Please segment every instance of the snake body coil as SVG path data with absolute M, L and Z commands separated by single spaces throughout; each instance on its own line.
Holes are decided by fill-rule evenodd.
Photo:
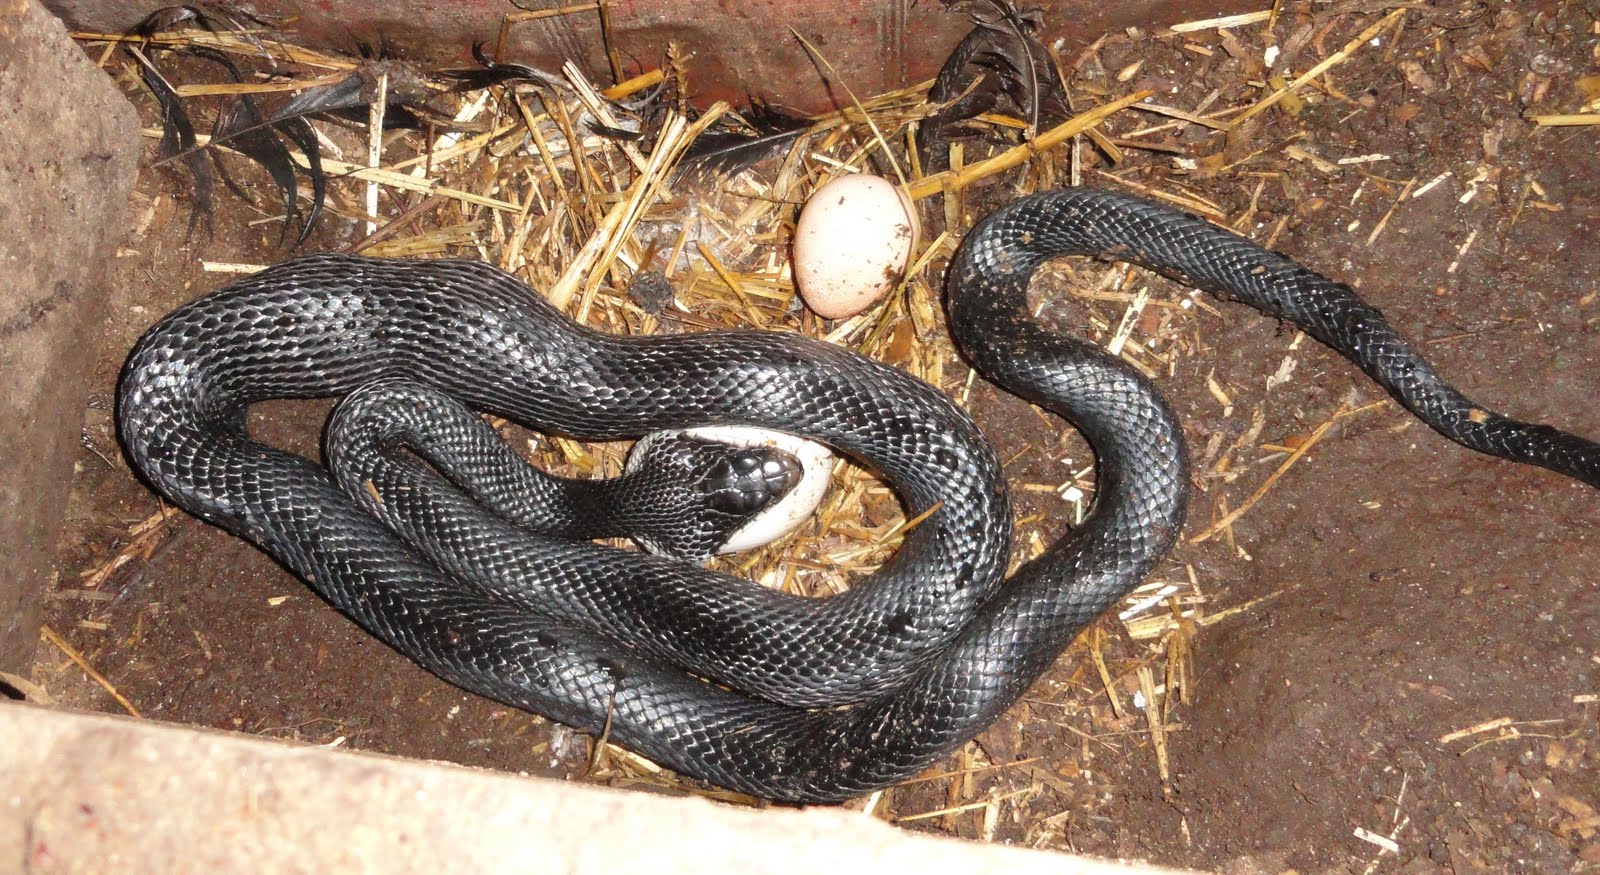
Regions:
M 788 801 L 841 800 L 912 777 L 979 732 L 1015 701 L 1080 629 L 1142 580 L 1173 544 L 1183 520 L 1186 469 L 1181 428 L 1147 380 L 1090 344 L 1050 334 L 1027 321 L 1023 295 L 1034 268 L 1056 255 L 1085 254 L 1131 260 L 1292 322 L 1348 356 L 1436 430 L 1474 449 L 1547 467 L 1600 487 L 1600 445 L 1545 427 L 1514 422 L 1474 406 L 1437 376 L 1375 310 L 1348 289 L 1225 231 L 1155 204 L 1108 192 L 1076 189 L 1026 197 L 986 218 L 965 240 L 946 281 L 951 329 L 964 355 L 991 381 L 1065 417 L 1084 433 L 1097 454 L 1099 486 L 1087 521 L 1004 581 L 1011 518 L 998 460 L 968 417 L 930 386 L 834 347 L 792 335 L 729 332 L 650 338 L 614 338 L 573 325 L 515 279 L 481 263 L 310 256 L 281 264 L 181 307 L 150 330 L 127 360 L 119 395 L 119 430 L 134 465 L 157 489 L 188 511 L 257 543 L 359 624 L 441 677 L 472 691 L 593 732 L 609 722 L 611 738 L 679 771 L 747 793 Z M 832 444 L 880 472 L 915 514 L 937 507 L 888 564 L 842 597 L 800 600 L 667 560 L 537 536 L 516 545 L 474 529 L 472 505 L 403 464 L 380 472 L 392 494 L 417 493 L 416 516 L 444 521 L 447 535 L 420 534 L 461 562 L 430 560 L 387 525 L 336 486 L 326 469 L 248 438 L 244 408 L 261 399 L 343 395 L 371 382 L 401 379 L 438 390 L 471 407 L 581 438 L 614 439 L 662 429 L 737 422 L 796 433 Z

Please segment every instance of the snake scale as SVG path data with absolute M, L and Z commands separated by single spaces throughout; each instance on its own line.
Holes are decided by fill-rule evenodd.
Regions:
M 1097 494 L 1086 521 L 1007 578 L 1011 512 L 999 461 L 972 421 L 943 393 L 894 369 L 800 335 L 735 331 L 648 337 L 609 336 L 573 324 L 512 276 L 472 261 L 389 261 L 341 255 L 304 256 L 282 263 L 186 304 L 153 326 L 128 357 L 119 392 L 119 431 L 136 470 L 182 508 L 257 544 L 360 625 L 437 675 L 468 690 L 610 738 L 683 773 L 749 794 L 794 802 L 838 801 L 911 778 L 984 729 L 1020 696 L 1082 628 L 1139 583 L 1170 549 L 1184 520 L 1187 469 L 1182 429 L 1145 377 L 1089 343 L 1048 332 L 1029 320 L 1023 296 L 1035 267 L 1056 256 L 1077 254 L 1131 261 L 1292 323 L 1345 355 L 1436 431 L 1473 449 L 1555 470 L 1600 488 L 1600 445 L 1546 426 L 1516 422 L 1478 407 L 1449 386 L 1384 319 L 1349 288 L 1207 222 L 1132 196 L 1081 188 L 1025 196 L 990 215 L 965 238 L 945 277 L 949 327 L 961 352 L 986 379 L 1063 417 L 1085 435 L 1097 456 Z M 322 466 L 250 439 L 244 410 L 261 399 L 347 395 L 375 381 L 414 385 L 419 406 L 438 392 L 468 407 L 576 438 L 617 439 L 662 429 L 734 422 L 791 432 L 829 443 L 878 472 L 902 498 L 909 517 L 933 510 L 885 566 L 839 597 L 806 601 L 674 561 L 536 534 L 515 545 L 473 528 L 473 503 L 414 463 L 363 470 L 394 496 L 416 489 L 415 519 L 380 520 L 373 501 L 350 496 Z M 428 552 L 395 534 L 432 517 L 456 527 Z

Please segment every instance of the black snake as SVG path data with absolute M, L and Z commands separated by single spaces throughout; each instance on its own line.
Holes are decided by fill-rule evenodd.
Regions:
M 1064 417 L 1083 432 L 1098 457 L 1098 489 L 1089 518 L 1042 555 L 1003 580 L 1011 514 L 998 460 L 973 423 L 942 393 L 893 369 L 800 335 L 742 332 L 650 337 L 613 337 L 573 325 L 516 279 L 482 263 L 306 256 L 275 266 L 181 307 L 148 331 L 128 359 L 119 393 L 119 429 L 133 463 L 155 488 L 190 512 L 258 544 L 358 623 L 444 679 L 481 694 L 611 738 L 683 773 L 758 796 L 791 801 L 841 800 L 910 778 L 982 730 L 1025 691 L 1079 630 L 1141 581 L 1173 544 L 1183 520 L 1187 474 L 1182 430 L 1152 384 L 1093 344 L 1048 333 L 1028 320 L 1023 296 L 1034 268 L 1056 255 L 1083 254 L 1132 261 L 1291 322 L 1349 357 L 1434 429 L 1473 449 L 1550 468 L 1600 487 L 1600 445 L 1484 411 L 1447 385 L 1375 310 L 1347 288 L 1206 222 L 1143 200 L 1103 191 L 1073 189 L 1025 197 L 992 214 L 968 235 L 946 276 L 949 323 L 960 350 L 987 379 Z M 473 504 L 411 463 L 364 471 L 392 495 L 433 494 L 454 510 L 422 498 L 411 511 L 454 528 L 430 546 L 448 558 L 429 559 L 337 486 L 326 469 L 248 438 L 245 407 L 268 398 L 344 395 L 372 382 L 410 381 L 423 407 L 434 389 L 474 408 L 580 438 L 615 439 L 667 428 L 737 422 L 815 437 L 869 465 L 902 496 L 908 516 L 934 509 L 889 563 L 841 597 L 806 601 L 668 560 L 537 535 L 513 545 L 472 528 Z

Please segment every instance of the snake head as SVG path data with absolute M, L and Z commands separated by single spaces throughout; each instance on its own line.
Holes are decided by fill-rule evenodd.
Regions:
M 721 429 L 654 432 L 639 441 L 629 458 L 625 478 L 630 480 L 628 505 L 639 510 L 629 512 L 628 528 L 634 540 L 651 551 L 699 563 L 715 554 L 749 550 L 778 539 L 812 516 L 826 486 L 829 466 L 821 462 L 832 457 L 821 445 L 757 429 Z M 784 449 L 774 436 L 795 443 Z
M 739 447 L 687 436 L 683 440 L 700 442 L 706 451 L 696 456 L 711 455 L 715 456 L 693 484 L 705 497 L 707 507 L 712 511 L 736 517 L 748 517 L 759 514 L 776 503 L 799 483 L 804 473 L 800 461 L 791 454 L 774 447 L 764 446 Z

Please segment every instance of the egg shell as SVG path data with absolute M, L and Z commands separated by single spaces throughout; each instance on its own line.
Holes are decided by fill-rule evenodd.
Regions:
M 817 189 L 807 200 L 798 219 L 793 246 L 794 278 L 804 301 L 816 313 L 830 319 L 848 317 L 864 311 L 899 283 L 905 272 L 916 237 L 915 213 L 902 189 L 883 178 L 863 173 L 837 177 Z

